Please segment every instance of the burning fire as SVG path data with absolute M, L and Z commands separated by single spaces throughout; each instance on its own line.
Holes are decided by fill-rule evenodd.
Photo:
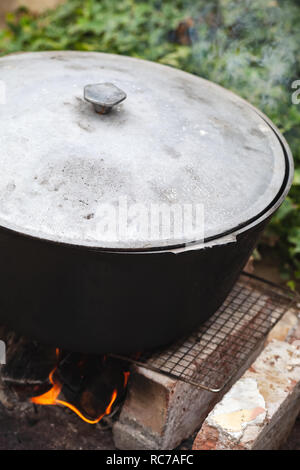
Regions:
M 124 372 L 124 388 L 128 387 L 127 386 L 130 374 L 130 372 Z
M 58 398 L 61 392 L 63 385 L 53 377 L 57 369 L 58 365 L 56 365 L 49 375 L 49 380 L 52 386 L 52 388 L 47 392 L 39 396 L 30 398 L 30 402 L 41 405 L 59 405 L 64 406 L 68 408 L 78 415 L 82 420 L 90 424 L 95 424 L 99 422 L 103 417 L 108 415 L 111 413 L 112 407 L 117 397 L 118 393 L 116 389 L 114 389 L 109 403 L 104 413 L 101 414 L 98 418 L 93 420 L 87 418 L 73 405 L 69 403 Z M 126 388 L 128 381 L 130 373 L 128 372 L 124 372 L 124 388 Z M 56 350 L 57 364 L 59 359 L 60 353 L 58 349 Z

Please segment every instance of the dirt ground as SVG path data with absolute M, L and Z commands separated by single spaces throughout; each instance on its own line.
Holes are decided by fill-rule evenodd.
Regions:
M 95 426 L 87 424 L 80 420 L 73 414 L 62 408 L 56 407 L 43 407 L 33 408 L 29 413 L 22 413 L 22 416 L 17 417 L 12 413 L 7 412 L 0 404 L 0 451 L 3 450 L 115 450 L 111 429 L 105 429 L 99 424 Z M 282 447 L 282 450 L 300 450 L 300 419 L 298 419 L 291 433 L 286 442 Z
M 71 412 L 59 407 L 33 407 L 30 411 L 17 416 L 12 412 L 8 412 L 0 403 L 0 451 L 3 450 L 115 450 L 111 430 L 103 428 L 100 424 L 94 425 L 90 425 L 80 420 Z

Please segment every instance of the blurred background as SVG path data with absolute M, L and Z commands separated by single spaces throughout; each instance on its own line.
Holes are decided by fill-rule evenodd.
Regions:
M 300 79 L 300 0 L 89 0 L 0 0 L 0 55 L 22 51 L 61 50 L 65 49 L 117 53 L 143 58 L 183 69 L 213 81 L 236 92 L 266 113 L 284 134 L 290 145 L 294 156 L 296 169 L 294 183 L 288 198 L 273 219 L 253 256 L 256 273 L 277 282 L 284 283 L 292 289 L 300 290 L 300 104 L 292 103 L 293 82 Z

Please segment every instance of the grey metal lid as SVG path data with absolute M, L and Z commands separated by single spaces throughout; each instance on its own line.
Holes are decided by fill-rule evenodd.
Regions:
M 6 88 L 6 102 L 0 106 L 0 226 L 31 236 L 63 243 L 109 249 L 148 249 L 179 245 L 218 236 L 234 230 L 259 216 L 280 194 L 287 170 L 283 149 L 278 138 L 270 126 L 253 107 L 232 93 L 208 81 L 172 68 L 132 58 L 98 53 L 64 52 L 13 54 L 0 59 L 0 77 Z M 110 232 L 98 231 L 106 218 L 102 208 L 109 204 L 119 209 L 120 197 L 130 207 L 137 203 L 144 205 L 204 205 L 204 232 L 185 231 L 183 239 L 174 233 L 147 239 L 141 235 L 137 227 L 135 212 L 128 219 L 127 230 L 116 239 Z M 84 97 L 93 102 L 95 91 L 101 104 L 116 105 L 109 114 L 99 115 Z M 115 96 L 107 97 L 105 93 L 110 93 L 110 85 L 104 89 L 83 89 L 90 84 L 113 84 Z

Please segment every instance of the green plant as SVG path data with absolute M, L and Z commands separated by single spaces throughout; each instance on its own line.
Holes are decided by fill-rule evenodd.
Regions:
M 72 49 L 90 51 L 101 51 L 135 56 L 181 68 L 214 81 L 236 92 L 264 111 L 277 125 L 286 137 L 293 151 L 296 167 L 294 184 L 288 198 L 274 217 L 261 243 L 276 247 L 282 259 L 282 271 L 288 280 L 292 275 L 300 280 L 300 106 L 291 103 L 291 83 L 300 77 L 300 7 L 296 0 L 127 0 L 68 0 L 64 5 L 39 17 L 34 16 L 24 9 L 7 17 L 7 26 L 0 34 L 0 52 L 4 54 L 20 51 L 31 51 Z M 177 33 L 179 23 L 185 20 L 190 41 L 181 40 Z

